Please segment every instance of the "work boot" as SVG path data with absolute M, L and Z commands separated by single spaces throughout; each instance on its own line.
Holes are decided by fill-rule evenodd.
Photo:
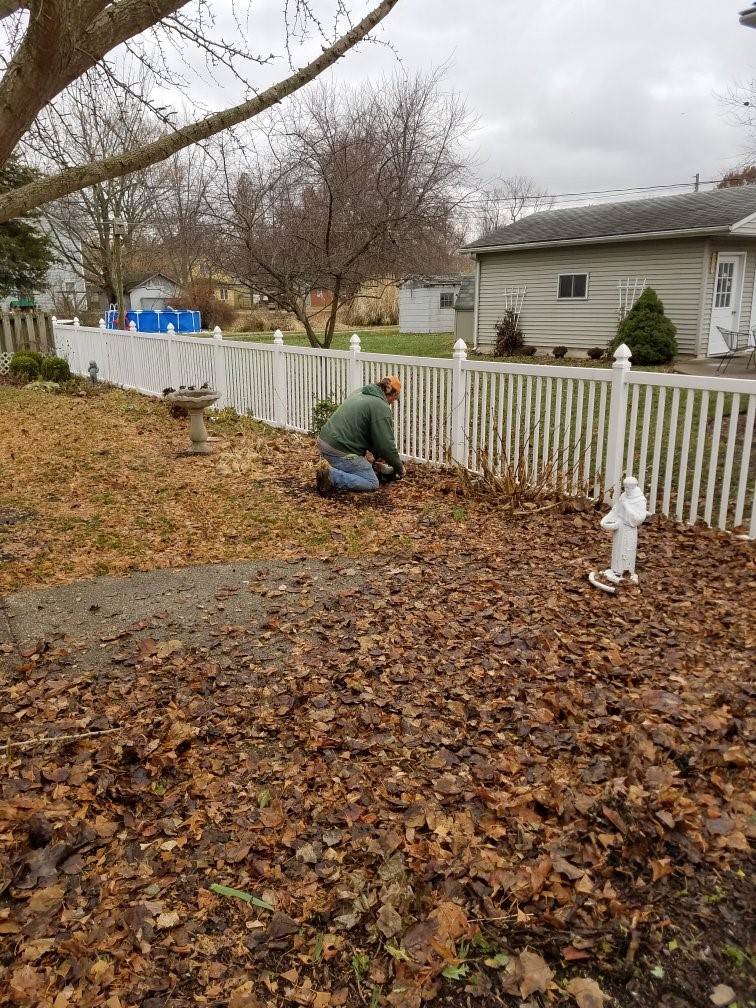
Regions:
M 329 464 L 325 459 L 321 459 L 316 468 L 316 485 L 318 493 L 322 496 L 329 496 L 333 489 L 333 485 L 330 474 L 331 468 Z

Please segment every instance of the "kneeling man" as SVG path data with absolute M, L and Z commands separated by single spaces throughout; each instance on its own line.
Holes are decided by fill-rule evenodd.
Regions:
M 373 491 L 379 488 L 379 480 L 373 462 L 382 463 L 381 472 L 386 473 L 389 466 L 398 479 L 404 475 L 404 467 L 395 444 L 391 406 L 397 401 L 402 385 L 397 377 L 387 377 L 375 384 L 367 385 L 344 401 L 321 429 L 318 446 L 322 458 L 316 470 L 317 489 L 324 496 L 333 489 L 357 491 Z

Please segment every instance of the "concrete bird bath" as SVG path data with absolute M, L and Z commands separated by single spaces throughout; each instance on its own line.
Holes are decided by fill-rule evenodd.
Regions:
M 212 450 L 209 443 L 207 431 L 204 420 L 204 410 L 213 405 L 220 399 L 220 393 L 212 389 L 182 389 L 164 394 L 163 400 L 186 410 L 190 419 L 190 433 L 191 443 L 190 454 L 210 454 Z

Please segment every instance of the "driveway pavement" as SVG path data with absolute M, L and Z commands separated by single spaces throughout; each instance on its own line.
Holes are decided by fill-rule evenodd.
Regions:
M 722 358 L 706 358 L 675 361 L 675 372 L 693 376 L 756 379 L 756 356 L 751 360 L 749 368 L 745 366 L 749 361 L 749 355 L 742 355 L 737 357 L 725 365 L 718 371 Z

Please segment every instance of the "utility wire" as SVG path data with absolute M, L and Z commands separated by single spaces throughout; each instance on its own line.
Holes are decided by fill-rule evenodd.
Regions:
M 547 193 L 522 196 L 492 195 L 483 200 L 469 201 L 474 205 L 487 205 L 498 202 L 508 202 L 514 200 L 520 203 L 526 203 L 543 200 L 559 201 L 606 196 L 615 196 L 640 192 L 652 192 L 662 190 L 681 188 L 693 189 L 694 181 L 687 182 L 638 187 L 632 187 L 553 194 Z M 698 185 L 716 185 L 724 179 L 701 180 Z

